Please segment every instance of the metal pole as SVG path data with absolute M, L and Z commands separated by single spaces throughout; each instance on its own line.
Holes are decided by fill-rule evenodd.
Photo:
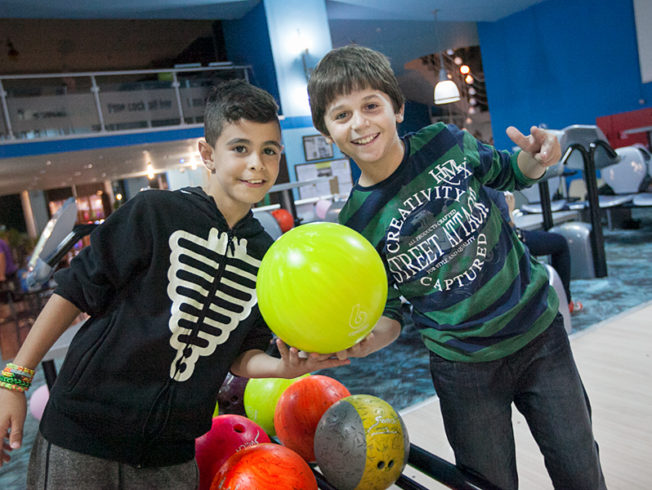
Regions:
M 595 152 L 598 147 L 601 147 L 609 153 L 612 158 L 617 156 L 611 147 L 602 141 L 598 140 L 590 144 L 588 156 L 585 160 L 585 168 L 588 198 L 591 207 L 595 207 L 595 211 L 592 212 L 592 224 L 594 222 L 598 225 L 594 227 L 592 235 L 594 250 L 594 264 L 596 277 L 603 277 L 607 276 L 607 268 L 605 251 L 604 246 L 604 240 L 600 218 L 599 196 L 598 192 L 596 171 L 595 164 Z M 596 215 L 594 219 L 593 214 Z
M 579 151 L 582 157 L 584 172 L 584 178 L 587 188 L 587 194 L 589 217 L 591 225 L 590 241 L 593 255 L 594 271 L 597 278 L 607 276 L 607 271 L 606 260 L 604 248 L 604 240 L 602 232 L 602 228 L 597 187 L 597 178 L 595 172 L 595 166 L 593 156 L 580 143 L 575 143 L 568 147 L 562 159 L 565 163 L 573 151 Z
M 176 98 L 180 117 L 180 125 L 186 125 L 185 121 L 180 93 L 180 85 L 177 76 L 177 71 L 172 71 L 173 81 L 172 86 L 174 89 Z
M 93 94 L 100 124 L 100 132 L 104 132 L 106 131 L 101 104 L 99 96 L 99 92 L 100 90 L 98 84 L 97 86 L 95 75 L 90 76 L 92 82 L 91 91 Z
M 11 121 L 10 121 L 8 108 L 7 104 L 6 99 L 7 94 L 3 86 L 1 78 L 0 81 L 0 97 L 2 105 L 3 110 L 3 114 L 8 135 L 10 139 L 15 139 L 12 129 Z
M 546 231 L 553 227 L 553 223 L 552 208 L 551 201 L 549 193 L 549 184 L 547 179 L 539 182 L 539 189 L 541 206 L 542 210 L 543 224 L 543 229 Z

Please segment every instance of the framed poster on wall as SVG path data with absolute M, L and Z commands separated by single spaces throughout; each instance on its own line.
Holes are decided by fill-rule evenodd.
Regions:
M 324 136 L 318 134 L 316 135 L 303 136 L 303 141 L 304 153 L 306 161 L 311 161 L 332 158 L 334 155 L 332 143 L 329 143 Z
M 295 164 L 296 177 L 298 182 L 303 182 L 324 177 L 337 177 L 337 194 L 345 196 L 349 193 L 353 185 L 350 164 L 348 159 L 337 159 L 331 161 L 312 163 Z M 304 199 L 324 196 L 334 194 L 327 180 L 315 185 L 310 185 L 299 188 L 300 199 Z

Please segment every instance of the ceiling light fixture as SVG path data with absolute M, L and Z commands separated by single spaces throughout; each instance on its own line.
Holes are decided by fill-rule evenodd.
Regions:
M 453 81 L 449 79 L 446 71 L 441 53 L 439 53 L 441 67 L 439 73 L 439 80 L 434 89 L 434 103 L 437 105 L 441 105 L 456 102 L 460 100 L 460 93 L 458 87 Z

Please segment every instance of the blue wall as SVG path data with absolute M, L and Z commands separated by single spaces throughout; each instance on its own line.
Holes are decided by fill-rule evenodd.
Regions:
M 552 129 L 561 129 L 572 124 L 595 124 L 597 117 L 649 107 L 652 102 L 652 83 L 642 84 L 640 75 L 633 5 L 631 0 L 548 0 L 497 22 L 477 24 L 489 102 L 495 145 L 499 148 L 512 148 L 512 144 L 505 134 L 505 128 L 512 124 L 525 132 L 533 125 L 545 124 Z
M 280 99 L 268 29 L 263 3 L 261 1 L 256 7 L 241 19 L 222 22 L 227 58 L 237 64 L 251 65 L 253 70 L 253 76 L 250 80 L 251 83 L 268 91 L 280 105 Z

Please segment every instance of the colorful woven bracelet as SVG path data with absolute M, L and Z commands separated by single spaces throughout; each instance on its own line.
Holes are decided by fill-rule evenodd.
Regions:
M 22 391 L 27 391 L 31 385 L 33 377 L 35 371 L 9 362 L 0 374 L 0 387 L 13 390 Z
M 11 384 L 17 384 L 15 385 L 25 386 L 29 387 L 31 384 L 31 379 L 26 380 L 16 377 L 9 377 L 4 375 L 0 375 L 0 381 Z
M 31 383 L 33 377 L 25 374 L 21 372 L 9 371 L 8 369 L 4 369 L 1 373 L 0 371 L 0 376 L 8 378 L 11 378 L 26 382 Z
M 35 373 L 35 370 L 21 366 L 17 365 L 13 363 L 8 363 L 5 368 L 6 369 L 10 369 L 13 371 L 19 371 L 24 373 L 30 376 L 31 377 L 33 377 Z
M 19 386 L 14 384 L 7 383 L 3 381 L 0 381 L 0 388 L 4 388 L 9 390 L 23 392 L 27 391 L 28 387 Z

